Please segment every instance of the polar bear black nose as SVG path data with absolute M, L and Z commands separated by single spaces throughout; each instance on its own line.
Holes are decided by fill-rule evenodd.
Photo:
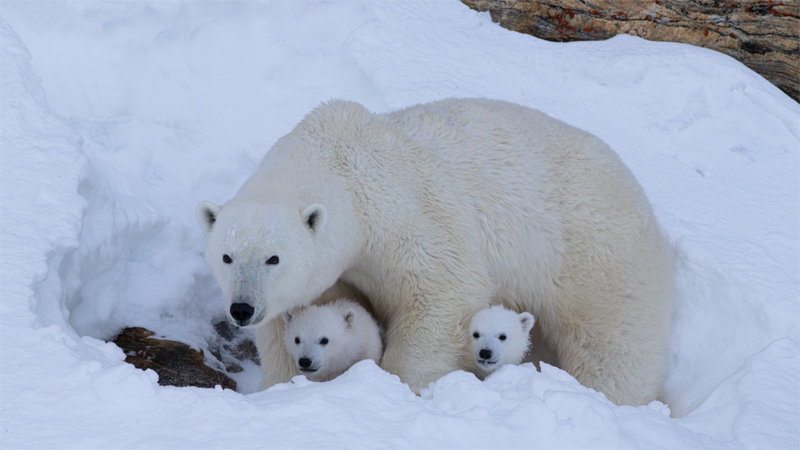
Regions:
M 303 357 L 298 360 L 298 363 L 301 368 L 309 368 L 311 365 L 312 361 L 308 358 Z
M 480 358 L 485 359 L 491 359 L 492 355 L 492 351 L 488 349 L 481 349 L 479 352 L 479 354 Z
M 237 321 L 239 325 L 243 325 L 252 317 L 254 312 L 254 308 L 250 305 L 246 303 L 233 303 L 230 308 L 230 315 Z

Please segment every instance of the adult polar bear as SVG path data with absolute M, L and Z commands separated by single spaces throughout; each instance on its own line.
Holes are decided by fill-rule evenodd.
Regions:
M 319 106 L 268 152 L 258 170 L 223 207 L 205 201 L 198 206 L 198 218 L 206 233 L 206 259 L 230 303 L 230 319 L 241 326 L 259 327 L 259 349 L 264 367 L 263 387 L 289 380 L 292 363 L 280 342 L 279 314 L 310 303 L 336 283 L 348 282 L 364 293 L 386 334 L 382 366 L 418 391 L 445 373 L 473 366 L 467 336 L 470 317 L 493 300 L 515 310 L 534 313 L 563 368 L 585 385 L 597 389 L 619 404 L 643 404 L 658 396 L 667 361 L 673 283 L 671 254 L 640 185 L 611 149 L 598 138 L 531 109 L 500 101 L 473 99 L 450 99 L 385 114 L 372 114 L 356 102 L 334 101 Z

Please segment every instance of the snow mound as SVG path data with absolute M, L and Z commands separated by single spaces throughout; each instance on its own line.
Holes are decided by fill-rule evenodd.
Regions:
M 800 279 L 800 106 L 736 60 L 707 50 L 622 36 L 602 42 L 558 44 L 507 31 L 456 1 L 419 4 L 412 2 L 106 2 L 50 3 L 9 1 L 0 3 L 0 163 L 0 446 L 7 448 L 184 448 L 273 447 L 566 448 L 717 447 L 800 448 Z M 352 98 L 378 113 L 448 96 L 499 98 L 533 107 L 600 136 L 613 147 L 640 180 L 679 256 L 671 362 L 663 401 L 640 407 L 615 406 L 556 367 L 505 366 L 483 382 L 464 372 L 449 373 L 416 397 L 398 379 L 366 360 L 327 384 L 302 379 L 253 393 L 258 373 L 253 366 L 238 379 L 243 391 L 159 387 L 156 374 L 128 366 L 120 349 L 104 341 L 124 326 L 142 326 L 202 349 L 213 339 L 213 323 L 223 317 L 223 300 L 202 258 L 202 237 L 193 215 L 200 200 L 226 201 L 250 174 L 266 150 L 317 104 L 330 98 Z

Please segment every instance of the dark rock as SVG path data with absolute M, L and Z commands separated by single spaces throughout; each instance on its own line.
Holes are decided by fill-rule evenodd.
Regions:
M 238 328 L 233 325 L 227 320 L 222 320 L 214 325 L 214 329 L 221 338 L 227 341 L 231 341 L 235 339 L 237 335 Z
M 126 355 L 126 361 L 141 369 L 151 369 L 159 374 L 159 385 L 180 386 L 194 386 L 206 388 L 212 388 L 219 384 L 224 388 L 236 390 L 236 382 L 224 374 L 207 366 L 203 352 L 194 349 L 183 343 L 175 341 L 153 338 L 154 333 L 146 329 L 138 327 L 124 328 L 123 331 L 112 341 L 123 350 Z
M 241 329 L 231 324 L 226 319 L 215 324 L 214 328 L 220 338 L 217 342 L 213 343 L 210 347 L 211 352 L 225 367 L 227 373 L 237 373 L 242 371 L 241 363 L 245 361 L 250 361 L 256 364 L 260 364 L 260 360 L 258 354 L 257 349 L 253 341 L 244 334 Z

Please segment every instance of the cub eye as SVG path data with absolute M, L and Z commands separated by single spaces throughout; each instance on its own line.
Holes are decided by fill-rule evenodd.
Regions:
M 299 345 L 300 343 L 300 339 L 299 337 L 295 337 L 294 342 Z
M 226 264 L 230 264 L 232 263 L 232 259 L 228 254 L 224 254 L 222 258 L 223 262 Z
M 274 255 L 270 257 L 266 262 L 267 265 L 277 265 L 279 262 L 279 257 L 276 255 Z
M 501 334 L 499 337 L 499 340 L 503 341 L 507 340 L 505 339 L 507 338 L 505 334 Z
M 474 332 L 472 336 L 473 336 L 473 338 L 477 339 L 481 336 L 480 335 L 478 332 Z
M 326 337 L 322 337 L 319 342 L 322 345 L 327 345 L 329 342 L 328 338 Z

